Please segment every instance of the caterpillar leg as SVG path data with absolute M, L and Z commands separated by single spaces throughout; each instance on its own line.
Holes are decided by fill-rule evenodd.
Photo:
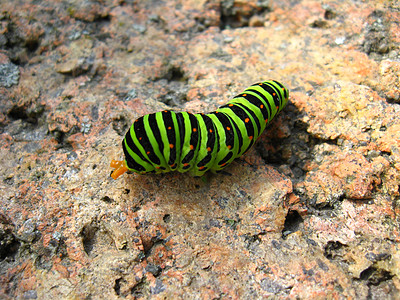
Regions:
M 112 172 L 111 177 L 114 179 L 116 179 L 128 170 L 127 166 L 125 161 L 122 161 L 112 160 L 110 164 L 110 168 L 111 167 L 116 169 Z

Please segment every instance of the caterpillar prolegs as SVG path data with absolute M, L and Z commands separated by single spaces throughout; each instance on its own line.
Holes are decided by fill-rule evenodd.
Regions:
M 187 112 L 175 112 L 167 110 L 142 116 L 133 123 L 122 142 L 122 146 L 125 157 L 123 161 L 112 160 L 111 167 L 115 169 L 110 176 L 115 179 L 127 171 L 143 174 L 148 173 L 161 173 L 173 171 L 188 172 L 194 176 L 202 176 L 206 171 L 219 172 L 235 159 L 248 151 L 272 119 L 286 106 L 289 96 L 289 90 L 279 82 L 273 80 L 269 80 L 254 84 L 235 97 L 226 104 L 220 107 L 215 112 L 194 114 Z

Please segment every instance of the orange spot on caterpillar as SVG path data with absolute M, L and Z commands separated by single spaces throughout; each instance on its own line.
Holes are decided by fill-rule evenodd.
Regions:
M 234 104 L 230 104 L 227 106 L 231 107 L 235 105 Z
M 267 120 L 266 118 L 265 123 L 268 123 L 268 119 Z
M 170 126 L 169 125 L 168 130 L 171 130 L 173 128 Z
M 230 127 L 226 127 L 226 128 L 229 132 L 231 129 Z
M 194 146 L 192 145 L 190 145 L 190 150 L 193 150 L 194 148 Z
M 248 95 L 245 93 L 244 92 L 243 97 L 246 97 Z
M 169 146 L 172 150 L 174 147 L 174 145 L 173 144 L 169 144 Z
M 197 128 L 193 128 L 193 132 L 197 132 Z
M 251 120 L 248 118 L 247 118 L 245 119 L 245 123 L 247 123 Z
M 224 163 L 220 165 L 222 167 L 226 165 L 228 163 Z
M 263 109 L 264 107 L 263 103 L 262 105 L 261 103 L 260 108 Z
M 211 148 L 209 147 L 207 147 L 207 151 L 210 152 L 211 150 Z
M 276 93 L 271 94 L 274 96 L 276 96 Z
M 198 168 L 200 169 L 198 170 L 202 170 L 206 167 L 202 166 Z
M 214 130 L 210 129 L 209 132 L 212 133 L 213 131 Z
M 189 163 L 184 163 L 183 167 L 184 166 L 185 167 L 189 165 Z
M 226 147 L 230 150 L 232 147 L 233 146 L 229 145 Z
M 146 154 L 149 155 L 150 153 L 150 151 L 147 151 Z
M 249 136 L 249 139 L 252 140 L 253 138 L 253 136 Z

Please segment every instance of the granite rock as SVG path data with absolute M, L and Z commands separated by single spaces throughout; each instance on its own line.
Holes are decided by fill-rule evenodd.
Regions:
M 336 299 L 397 299 L 400 291 L 399 209 L 400 163 L 400 110 L 399 106 L 400 16 L 398 3 L 391 1 L 346 1 L 324 2 L 312 0 L 290 1 L 229 0 L 149 1 L 62 1 L 2 0 L 0 16 L 0 259 L 0 298 L 9 299 L 180 299 L 259 299 L 263 298 Z M 116 181 L 110 178 L 110 160 L 122 158 L 121 139 L 135 118 L 164 109 L 198 112 L 212 111 L 251 84 L 264 79 L 277 79 L 290 88 L 291 101 L 250 151 L 227 168 L 225 174 L 208 174 L 203 180 L 178 173 L 159 175 L 124 175 Z

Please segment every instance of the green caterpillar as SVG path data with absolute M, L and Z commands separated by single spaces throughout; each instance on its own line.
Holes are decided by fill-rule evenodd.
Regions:
M 173 171 L 188 172 L 194 176 L 201 176 L 208 171 L 216 173 L 222 170 L 236 158 L 247 152 L 264 130 L 273 117 L 283 109 L 288 102 L 289 90 L 277 81 L 269 80 L 251 86 L 214 112 L 208 113 L 193 114 L 188 112 L 180 112 L 164 111 L 142 116 L 133 123 L 122 142 L 123 151 L 125 155 L 125 161 L 112 160 L 110 167 L 115 168 L 110 177 L 116 179 L 127 171 L 143 174 L 148 173 L 161 173 Z

